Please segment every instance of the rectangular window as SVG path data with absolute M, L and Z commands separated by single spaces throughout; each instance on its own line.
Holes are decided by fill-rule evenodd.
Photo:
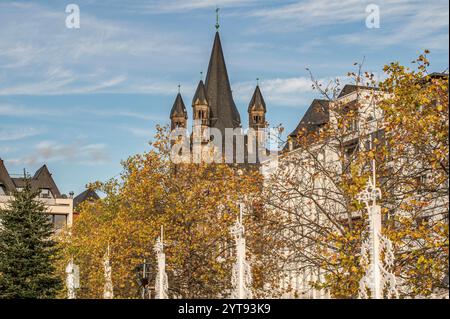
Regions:
M 63 214 L 50 214 L 49 217 L 49 219 L 53 224 L 54 229 L 57 230 L 61 229 L 67 225 L 67 215 Z
M 53 198 L 52 193 L 50 189 L 41 189 L 40 196 L 42 198 L 46 198 L 48 199 Z

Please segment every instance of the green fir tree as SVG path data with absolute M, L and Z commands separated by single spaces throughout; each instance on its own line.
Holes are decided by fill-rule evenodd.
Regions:
M 25 186 L 21 191 L 14 192 L 14 197 L 8 204 L 7 208 L 0 211 L 0 298 L 55 298 L 58 291 L 61 287 L 61 281 L 55 273 L 54 261 L 58 252 L 56 244 L 52 237 L 54 231 L 43 204 L 37 200 L 38 192 L 33 191 L 28 179 Z

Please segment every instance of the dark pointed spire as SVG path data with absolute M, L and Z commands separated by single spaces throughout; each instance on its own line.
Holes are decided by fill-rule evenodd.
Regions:
M 186 120 L 187 118 L 187 113 L 186 108 L 181 95 L 179 92 L 176 97 L 175 101 L 171 110 L 170 116 L 171 120 L 173 117 L 184 117 Z
M 260 90 L 259 85 L 257 85 L 254 92 L 251 100 L 248 107 L 248 112 L 255 111 L 263 111 L 265 114 L 266 112 L 266 105 L 264 99 Z
M 206 95 L 211 111 L 211 127 L 215 127 L 224 132 L 225 128 L 234 128 L 242 126 L 239 113 L 233 100 L 231 89 L 223 53 L 219 33 L 216 32 L 205 82 L 206 91 Z
M 205 105 L 208 104 L 206 96 L 206 89 L 203 80 L 200 80 L 195 93 L 192 103 L 192 105 L 199 104 Z

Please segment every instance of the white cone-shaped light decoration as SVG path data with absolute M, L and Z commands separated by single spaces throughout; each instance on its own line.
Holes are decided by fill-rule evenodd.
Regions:
M 232 283 L 233 289 L 232 293 L 231 298 L 238 299 L 248 299 L 252 298 L 252 294 L 251 290 L 252 280 L 251 269 L 249 265 L 246 261 L 246 245 L 244 236 L 245 230 L 242 222 L 243 214 L 243 208 L 240 204 L 240 217 L 231 229 L 231 234 L 234 236 L 236 244 L 236 262 L 233 267 L 232 274 Z
M 391 271 L 394 265 L 394 255 L 391 241 L 385 236 L 382 235 L 381 208 L 377 203 L 377 199 L 381 198 L 381 190 L 376 187 L 375 162 L 373 162 L 373 175 L 372 179 L 369 178 L 365 189 L 358 195 L 357 199 L 361 202 L 365 204 L 368 213 L 369 223 L 369 237 L 362 243 L 361 252 L 361 266 L 365 268 L 366 272 L 360 281 L 359 298 L 370 298 L 374 299 L 393 298 L 398 298 L 398 292 L 396 288 L 396 280 L 395 276 Z M 383 252 L 384 257 L 382 261 L 381 257 Z M 368 293 L 370 290 L 370 297 Z
M 163 240 L 164 240 L 163 226 L 161 226 L 161 235 L 157 240 L 154 249 L 157 255 L 157 273 L 155 283 L 155 290 L 156 294 L 155 299 L 168 299 L 168 280 L 167 275 L 165 269 L 165 263 L 164 244 Z
M 103 299 L 113 299 L 114 295 L 113 293 L 112 272 L 112 268 L 110 264 L 110 258 L 109 260 L 110 254 L 110 248 L 108 244 L 107 252 L 105 254 L 103 259 L 104 269 L 105 284 L 104 288 Z
M 66 284 L 68 296 L 68 299 L 76 299 L 76 289 L 80 288 L 79 277 L 79 268 L 75 263 L 74 265 L 73 258 L 68 264 L 65 269 L 66 273 Z

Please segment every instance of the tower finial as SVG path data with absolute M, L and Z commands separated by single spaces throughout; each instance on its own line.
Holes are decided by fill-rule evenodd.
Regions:
M 181 86 L 182 85 L 178 84 L 178 93 L 182 92 L 181 91 Z
M 203 82 L 203 71 L 200 71 L 200 78 Z
M 258 87 L 259 85 L 259 78 L 260 77 L 256 78 L 256 83 Z
M 220 8 L 218 7 L 216 7 L 216 23 L 215 27 L 218 32 L 220 26 L 219 23 L 219 12 Z

